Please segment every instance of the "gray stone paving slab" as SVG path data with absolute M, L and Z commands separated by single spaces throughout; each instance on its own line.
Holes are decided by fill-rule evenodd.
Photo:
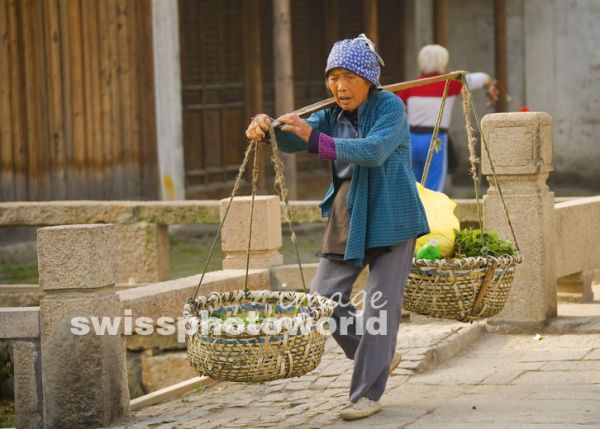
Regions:
M 576 360 L 581 359 L 590 352 L 590 348 L 580 347 L 576 348 L 555 348 L 550 355 L 547 348 L 535 350 L 530 350 L 524 353 L 524 354 L 520 359 L 520 361 L 542 361 L 565 360 Z
M 440 385 L 476 384 L 481 382 L 492 375 L 497 371 L 494 368 L 486 365 L 479 365 L 475 371 L 472 366 L 461 361 L 460 366 L 456 367 L 447 365 L 442 366 L 435 371 L 431 371 L 418 377 L 414 377 L 409 380 L 409 383 Z
M 400 426 L 397 428 L 408 429 L 480 429 L 484 427 L 487 427 L 495 429 L 576 429 L 597 428 L 597 424 L 571 424 L 559 423 L 555 424 L 551 423 L 538 424 L 534 423 L 517 423 L 511 422 L 507 423 L 503 422 L 497 422 L 485 426 L 480 423 L 471 423 L 463 422 L 459 423 L 445 422 L 440 423 L 432 422 L 423 423 L 419 422 L 405 426 Z
M 542 365 L 540 369 L 544 371 L 554 371 L 558 370 L 567 371 L 580 371 L 591 370 L 593 371 L 598 370 L 600 363 L 600 357 L 596 360 L 582 360 L 576 361 L 548 362 Z
M 465 340 L 470 324 L 438 323 L 431 324 L 404 324 L 399 336 L 405 344 L 400 348 L 409 362 L 420 362 L 413 374 L 403 374 L 400 368 L 389 378 L 387 392 L 382 399 L 384 411 L 368 419 L 355 422 L 342 422 L 338 417 L 339 409 L 346 403 L 352 364 L 329 341 L 321 366 L 306 377 L 260 384 L 221 383 L 187 396 L 185 402 L 173 401 L 139 410 L 128 421 L 119 423 L 127 429 L 164 424 L 176 429 L 191 428 L 355 428 L 445 428 L 527 428 L 541 428 L 600 427 L 600 335 L 559 335 L 542 333 L 542 339 L 537 341 L 530 335 L 485 334 L 475 343 L 464 342 L 460 356 L 444 360 L 437 350 L 443 342 Z M 176 418 L 176 422 L 162 422 L 161 418 Z
M 569 371 L 548 371 L 526 372 L 514 380 L 512 384 L 541 385 L 558 385 L 581 384 L 600 384 L 600 367 L 599 370 L 593 371 L 581 371 L 577 372 Z
M 585 355 L 584 359 L 589 360 L 587 359 L 596 360 L 600 360 L 600 347 L 599 347 L 592 350 L 587 354 Z
M 478 394 L 484 396 L 491 395 L 517 399 L 524 399 L 531 398 L 534 394 L 540 390 L 540 386 L 512 385 L 483 384 L 481 385 L 477 385 L 467 389 L 470 394 Z
M 528 398 L 532 399 L 548 399 L 585 400 L 598 401 L 600 397 L 600 385 L 596 384 L 594 385 L 547 385 L 540 389 L 539 386 L 532 386 L 532 391 Z M 598 425 L 600 428 L 600 421 Z
M 575 335 L 569 334 L 563 334 L 559 335 L 542 335 L 542 339 L 538 342 L 536 342 L 540 348 L 568 348 L 575 347 L 596 348 L 600 347 L 600 335 L 598 334 Z
M 600 409 L 595 401 L 573 400 L 527 400 L 508 398 L 499 396 L 474 394 L 464 396 L 440 405 L 431 413 L 418 420 L 422 426 L 417 427 L 426 427 L 431 423 L 439 423 L 448 422 L 450 418 L 455 421 L 459 419 L 465 423 L 477 423 L 485 427 L 491 427 L 497 422 L 506 421 L 509 416 L 516 427 L 520 424 L 591 424 L 600 422 Z

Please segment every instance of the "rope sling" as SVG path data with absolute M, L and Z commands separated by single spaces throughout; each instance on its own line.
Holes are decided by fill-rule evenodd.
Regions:
M 479 225 L 480 230 L 484 232 L 484 225 L 480 197 L 480 182 L 477 170 L 478 159 L 475 149 L 476 140 L 471 122 L 471 111 L 474 117 L 481 140 L 481 144 L 489 161 L 494 184 L 497 189 L 516 250 L 516 255 L 458 258 L 434 260 L 414 260 L 411 269 L 405 291 L 403 306 L 406 310 L 433 317 L 453 319 L 465 322 L 486 318 L 496 315 L 503 309 L 513 282 L 516 267 L 523 260 L 513 227 L 484 134 L 481 129 L 479 116 L 473 102 L 464 71 L 455 78 L 461 82 L 462 105 L 467 136 L 471 177 L 473 181 Z M 429 147 L 420 184 L 425 185 L 434 152 L 441 150 L 441 142 L 438 136 L 451 78 L 446 79 L 441 102 Z
M 189 361 L 199 372 L 220 380 L 256 382 L 303 375 L 318 366 L 324 349 L 325 336 L 313 326 L 303 332 L 293 331 L 293 322 L 320 321 L 331 316 L 336 303 L 327 298 L 308 293 L 289 206 L 288 194 L 283 167 L 273 129 L 281 124 L 273 120 L 269 134 L 272 163 L 275 175 L 275 189 L 282 203 L 283 214 L 290 231 L 290 237 L 295 251 L 303 292 L 283 291 L 252 291 L 249 287 L 250 256 L 255 202 L 259 171 L 259 142 L 251 140 L 245 153 L 228 202 L 194 294 L 184 307 L 184 315 L 187 319 Z M 466 321 L 489 317 L 502 309 L 511 286 L 515 268 L 523 259 L 518 251 L 516 256 L 433 260 L 414 260 L 405 289 L 404 308 L 420 314 Z M 243 290 L 198 296 L 220 234 L 252 157 L 250 216 L 244 286 Z M 492 169 L 492 173 L 517 250 L 518 246 L 510 218 L 484 137 L 479 128 L 479 121 L 463 71 L 458 71 L 443 75 L 385 86 L 384 90 L 393 91 L 445 80 L 444 90 L 425 165 L 422 182 L 426 181 L 434 151 L 440 151 L 441 145 L 438 136 L 450 80 L 462 81 L 462 93 L 471 167 L 470 171 L 474 182 L 479 222 L 483 225 L 479 198 L 477 168 L 478 159 L 475 154 L 475 139 L 468 112 L 472 110 Z M 282 320 L 292 320 L 289 324 L 281 323 L 276 334 L 266 332 L 264 322 L 253 335 L 232 335 L 224 330 L 223 318 L 231 318 L 253 311 L 276 314 Z M 320 110 L 331 106 L 336 102 L 331 98 L 295 111 L 302 118 Z M 198 333 L 198 323 L 208 320 Z M 221 316 L 220 320 L 212 320 L 215 313 Z
M 274 132 L 269 132 L 271 158 L 275 175 L 275 188 L 283 204 L 283 214 L 289 228 L 298 264 L 303 292 L 262 290 L 253 292 L 249 287 L 249 274 L 255 201 L 259 172 L 259 142 L 251 141 L 246 151 L 231 194 L 194 295 L 184 307 L 184 315 L 187 319 L 186 330 L 192 330 L 191 321 L 198 321 L 215 312 L 232 321 L 242 313 L 260 312 L 274 316 L 276 322 L 266 321 L 253 326 L 253 331 L 241 334 L 228 332 L 221 320 L 206 323 L 203 332 L 188 335 L 188 359 L 198 372 L 219 380 L 249 382 L 260 382 L 303 375 L 319 365 L 324 349 L 325 337 L 322 323 L 332 315 L 335 304 L 331 299 L 308 293 L 289 206 L 288 192 Z M 252 157 L 251 198 L 244 290 L 221 293 L 212 292 L 208 297 L 197 297 L 221 231 L 241 183 L 245 171 Z

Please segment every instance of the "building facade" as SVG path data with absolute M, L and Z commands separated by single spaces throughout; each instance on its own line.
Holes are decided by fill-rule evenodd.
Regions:
M 506 102 L 487 106 L 484 94 L 474 94 L 480 114 L 522 108 L 549 112 L 554 119 L 554 148 L 555 170 L 550 183 L 569 183 L 592 191 L 600 189 L 600 172 L 590 161 L 600 156 L 600 148 L 593 137 L 600 131 L 600 46 L 595 42 L 600 36 L 600 4 L 594 0 L 289 0 L 290 48 L 278 52 L 274 42 L 281 36 L 275 24 L 284 18 L 274 14 L 274 0 L 95 0 L 88 1 L 0 0 L 0 200 L 223 198 L 229 193 L 246 145 L 244 130 L 251 116 L 260 111 L 275 115 L 275 92 L 290 91 L 295 109 L 327 97 L 323 73 L 327 55 L 333 41 L 366 33 L 373 39 L 386 63 L 381 82 L 392 83 L 417 77 L 416 55 L 422 45 L 435 42 L 448 46 L 451 55 L 449 68 L 484 71 L 500 79 L 508 95 Z M 303 154 L 293 158 L 297 173 L 288 178 L 297 182 L 298 198 L 319 198 L 329 179 L 328 165 Z M 451 131 L 460 161 L 454 179 L 466 182 L 466 140 L 460 106 L 455 106 Z M 277 86 L 275 76 L 283 54 L 292 63 L 292 85 Z M 264 193 L 271 192 L 267 157 L 262 165 Z

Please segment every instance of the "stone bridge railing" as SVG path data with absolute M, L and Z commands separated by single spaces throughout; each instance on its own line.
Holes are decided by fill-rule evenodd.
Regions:
M 41 227 L 47 226 L 105 223 L 115 224 L 118 231 L 119 239 L 114 250 L 119 256 L 117 263 L 117 283 L 122 284 L 133 284 L 163 281 L 170 279 L 169 266 L 169 251 L 168 226 L 179 224 L 218 224 L 220 220 L 220 208 L 224 202 L 198 200 L 194 201 L 160 202 L 81 201 L 21 202 L 8 202 L 0 203 L 0 227 L 21 226 Z M 295 223 L 324 222 L 317 205 L 318 201 L 298 201 L 290 203 L 292 215 Z M 455 213 L 464 224 L 473 224 L 478 220 L 474 200 L 456 200 L 458 205 Z M 224 250 L 229 256 L 229 260 L 235 259 L 236 253 L 246 249 L 245 245 L 232 244 L 224 244 Z M 235 217 L 233 210 L 229 216 Z
M 592 300 L 593 296 L 591 286 L 593 280 L 600 280 L 598 273 L 600 266 L 600 206 L 600 196 L 582 198 L 555 204 L 554 212 L 556 229 L 555 242 L 556 276 L 558 280 L 558 295 L 560 299 L 578 302 L 584 302 Z
M 14 375 L 14 395 L 17 412 L 17 428 L 41 428 L 43 420 L 42 399 L 42 383 L 41 364 L 39 307 L 20 307 L 18 308 L 0 308 L 0 339 L 7 339 L 11 340 Z
M 102 202 L 0 203 L 0 225 L 23 225 L 40 226 L 60 223 L 71 225 L 41 228 L 38 232 L 38 258 L 40 286 L 44 293 L 39 307 L 3 309 L 0 313 L 0 338 L 11 339 L 15 354 L 17 426 L 57 428 L 101 426 L 128 412 L 129 400 L 125 359 L 127 324 L 140 316 L 147 317 L 151 327 L 157 328 L 161 317 L 175 319 L 180 313 L 183 302 L 191 295 L 199 276 L 165 282 L 169 272 L 163 269 L 167 255 L 167 225 L 189 223 L 218 223 L 221 203 L 193 201 L 177 203 L 110 203 Z M 483 121 L 484 131 L 495 165 L 495 172 L 502 189 L 525 262 L 519 269 L 505 310 L 489 323 L 497 323 L 538 326 L 556 315 L 557 279 L 567 276 L 573 294 L 573 287 L 582 299 L 586 297 L 586 279 L 591 271 L 600 266 L 600 231 L 595 227 L 600 219 L 600 196 L 557 203 L 545 183 L 551 167 L 550 116 L 538 113 L 488 115 Z M 257 202 L 259 213 L 252 253 L 260 263 L 250 273 L 251 288 L 277 288 L 284 282 L 297 289 L 297 270 L 291 266 L 273 266 L 281 243 L 281 225 L 280 208 L 275 197 L 260 197 Z M 239 253 L 246 249 L 247 221 L 248 199 L 235 200 L 234 214 L 224 227 L 222 246 L 231 268 L 240 267 Z M 484 217 L 488 229 L 499 230 L 502 236 L 510 236 L 500 203 L 499 194 L 487 157 L 483 154 L 483 172 L 492 184 L 483 201 Z M 232 269 L 208 274 L 201 292 L 241 287 L 245 272 Z M 299 222 L 317 222 L 321 219 L 313 203 L 293 203 L 293 216 Z M 93 335 L 95 317 L 98 326 L 101 317 L 120 321 L 110 335 Z M 459 219 L 473 223 L 477 218 L 473 203 L 459 204 Z M 123 290 L 115 287 L 118 282 L 128 282 L 130 278 L 151 283 Z M 103 325 L 106 333 L 114 325 Z

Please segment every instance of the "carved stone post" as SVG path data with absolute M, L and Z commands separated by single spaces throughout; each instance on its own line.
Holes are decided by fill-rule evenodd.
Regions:
M 140 223 L 115 225 L 118 239 L 117 243 L 119 255 L 117 262 L 117 283 L 129 284 L 159 282 L 168 280 L 170 276 L 169 238 L 167 225 L 139 222 Z
M 38 230 L 38 257 L 40 285 L 46 294 L 40 305 L 41 360 L 44 400 L 44 423 L 46 428 L 73 428 L 105 426 L 113 420 L 127 413 L 129 402 L 125 356 L 125 343 L 122 335 L 121 306 L 114 288 L 116 277 L 115 227 L 101 224 L 50 227 Z
M 504 309 L 492 322 L 505 322 L 526 325 L 538 325 L 555 316 L 557 312 L 554 242 L 554 193 L 549 191 L 546 181 L 552 168 L 552 119 L 547 113 L 537 112 L 521 113 L 502 113 L 486 115 L 482 121 L 482 128 L 511 219 L 517 240 L 525 259 L 524 263 L 518 267 L 508 301 Z M 502 238 L 512 239 L 486 151 L 482 147 L 482 170 L 491 186 L 483 199 L 484 223 L 488 230 L 497 230 Z

